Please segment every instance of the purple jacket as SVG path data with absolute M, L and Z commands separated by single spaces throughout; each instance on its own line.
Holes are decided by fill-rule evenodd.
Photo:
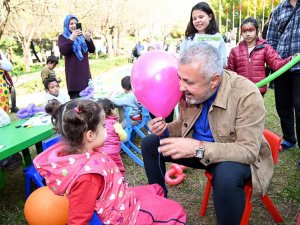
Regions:
M 62 55 L 64 55 L 65 61 L 65 70 L 67 86 L 68 91 L 79 91 L 79 92 L 83 90 L 88 86 L 88 82 L 91 77 L 88 58 L 88 53 L 83 53 L 83 60 L 80 61 L 72 50 L 73 42 L 72 40 L 68 39 L 62 35 L 60 35 L 58 39 L 58 44 L 59 50 Z M 93 53 L 95 52 L 95 46 L 92 40 L 90 42 L 86 42 L 88 46 L 88 52 Z

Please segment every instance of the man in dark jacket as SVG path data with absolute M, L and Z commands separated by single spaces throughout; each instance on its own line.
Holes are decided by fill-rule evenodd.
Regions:
M 298 145 L 299 147 L 300 133 L 300 63 L 298 63 L 288 71 L 279 77 L 274 81 L 275 87 L 275 99 L 277 112 L 280 118 L 283 135 L 282 148 L 287 149 L 295 146 L 298 138 Z M 277 6 L 273 12 L 271 20 L 268 29 L 267 36 L 267 40 L 271 45 L 279 54 L 282 58 L 286 58 L 300 52 L 300 2 L 296 0 L 285 0 Z M 296 118 L 296 136 L 295 134 L 294 123 Z

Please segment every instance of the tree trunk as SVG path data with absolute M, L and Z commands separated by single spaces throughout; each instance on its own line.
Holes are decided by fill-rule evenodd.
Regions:
M 120 49 L 120 37 L 121 33 L 120 35 L 120 29 L 117 29 L 117 31 L 115 35 L 115 46 L 114 44 L 115 48 L 116 55 L 120 55 L 121 54 Z
M 35 51 L 35 47 L 33 41 L 30 42 L 30 47 L 32 51 L 32 52 L 36 58 L 39 63 L 41 63 L 41 61 L 37 54 L 36 49 Z
M 254 0 L 254 17 L 256 20 L 257 14 L 257 0 Z
M 233 4 L 232 18 L 232 30 L 234 30 L 235 26 L 234 22 L 235 24 L 235 14 L 234 16 L 235 10 L 234 6 Z
M 241 22 L 242 18 L 241 20 L 242 16 L 242 9 L 240 5 L 239 12 L 239 23 L 238 30 L 239 28 L 238 37 L 238 43 L 240 41 L 241 37 Z
M 219 0 L 219 32 L 222 33 L 222 2 L 223 1 Z
M 262 27 L 261 25 L 262 29 L 264 27 L 264 23 L 265 11 L 265 0 L 263 0 L 263 10 L 262 23 Z
M 107 53 L 109 56 L 113 56 L 113 50 L 112 45 L 113 43 L 112 36 L 108 34 L 106 37 L 107 43 Z
M 248 1 L 247 6 L 248 6 L 247 9 L 247 17 L 251 16 L 250 15 L 250 5 Z
M 0 39 L 2 35 L 3 35 L 5 27 L 7 23 L 9 16 L 9 15 L 11 11 L 9 3 L 10 0 L 0 0 Z
M 226 13 L 226 36 L 228 32 L 228 13 Z
M 32 61 L 30 49 L 30 41 L 23 40 L 25 41 L 22 42 L 22 46 L 24 57 L 24 59 L 25 71 L 28 72 L 30 71 L 30 65 L 32 65 Z

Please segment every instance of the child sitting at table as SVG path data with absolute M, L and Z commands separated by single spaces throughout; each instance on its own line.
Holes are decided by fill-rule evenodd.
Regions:
M 44 106 L 46 106 L 50 100 L 54 99 L 58 100 L 61 104 L 65 103 L 70 100 L 68 95 L 67 97 L 67 95 L 60 92 L 60 88 L 58 80 L 55 78 L 46 78 L 44 82 L 45 92 L 46 90 L 46 95 L 44 101 Z
M 128 188 L 118 168 L 113 160 L 99 149 L 104 143 L 107 135 L 105 128 L 105 113 L 101 106 L 96 102 L 89 100 L 76 99 L 60 105 L 55 99 L 46 106 L 46 111 L 52 115 L 52 121 L 58 133 L 62 136 L 63 140 L 39 154 L 33 161 L 34 165 L 42 176 L 44 176 L 48 187 L 57 195 L 62 195 L 66 194 L 69 200 L 68 224 L 88 224 L 95 210 L 103 224 L 136 225 L 148 224 L 146 225 L 157 224 L 158 221 L 163 224 L 174 225 L 185 224 L 186 220 L 186 214 L 182 206 L 178 203 L 172 200 L 164 198 L 162 188 L 157 184 Z
M 125 171 L 123 162 L 121 156 L 120 157 L 121 146 L 120 142 L 126 140 L 127 136 L 127 134 L 118 121 L 114 104 L 109 99 L 105 98 L 104 99 L 100 99 L 96 101 L 102 107 L 104 111 L 106 116 L 105 121 L 105 126 L 107 134 L 107 137 L 104 144 L 101 148 L 102 151 L 106 153 L 114 160 L 118 167 L 123 177 L 125 175 Z
M 124 90 L 125 94 L 126 95 L 119 98 L 120 97 L 110 97 L 109 99 L 117 106 L 122 106 L 125 112 L 125 107 L 131 107 L 132 109 L 130 117 L 132 126 L 138 125 L 141 122 L 142 118 L 142 105 L 138 101 L 132 90 L 130 78 L 130 76 L 124 76 L 121 81 L 121 85 Z M 119 115 L 122 127 L 125 128 L 126 126 L 126 119 L 124 115 L 123 116 L 124 112 L 119 112 Z

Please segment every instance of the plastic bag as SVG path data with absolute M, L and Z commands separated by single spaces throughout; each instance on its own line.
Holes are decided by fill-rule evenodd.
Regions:
M 1 107 L 0 109 L 0 127 L 3 127 L 9 124 L 10 124 L 11 121 L 9 116 Z

